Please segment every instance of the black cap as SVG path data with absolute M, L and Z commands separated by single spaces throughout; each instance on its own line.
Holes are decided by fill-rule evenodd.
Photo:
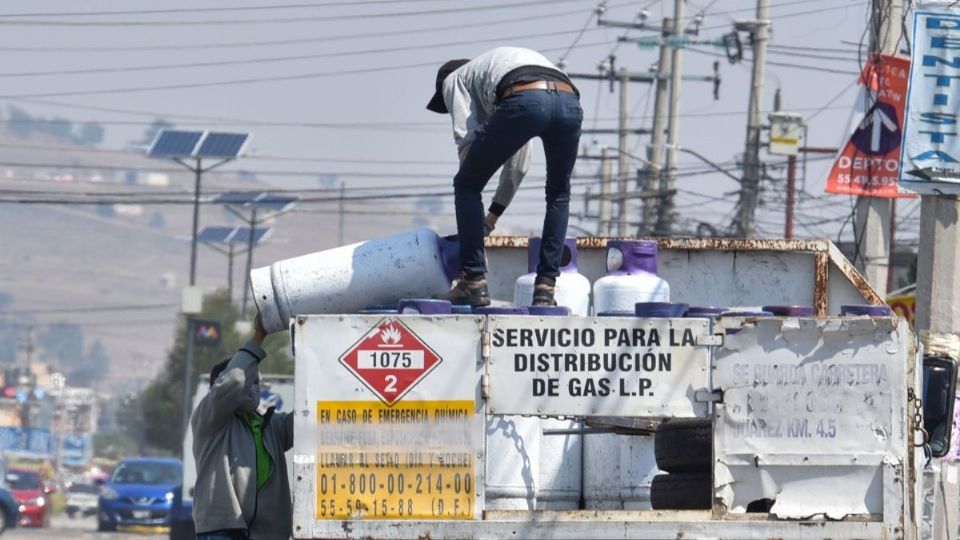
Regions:
M 437 73 L 435 91 L 426 108 L 431 111 L 444 114 L 449 112 L 444 101 L 443 94 L 443 84 L 445 79 L 455 70 L 468 62 L 468 59 L 458 59 L 456 60 L 451 60 L 443 64 L 439 69 Z

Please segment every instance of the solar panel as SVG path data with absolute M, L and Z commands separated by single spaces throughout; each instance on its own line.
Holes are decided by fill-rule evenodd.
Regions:
M 245 227 L 243 228 L 238 228 L 236 236 L 231 241 L 232 243 L 246 245 L 250 242 L 250 229 Z M 255 227 L 253 237 L 254 244 L 257 244 L 264 240 L 267 235 L 271 232 L 271 229 L 267 227 Z
M 249 138 L 249 134 L 245 133 L 236 133 L 208 132 L 196 153 L 195 157 L 233 158 L 238 156 Z
M 263 192 L 247 191 L 228 191 L 220 194 L 215 197 L 212 202 L 223 204 L 246 205 L 253 202 L 258 198 L 263 195 Z
M 148 155 L 152 157 L 164 157 L 168 158 L 181 157 L 192 157 L 196 146 L 203 136 L 205 132 L 168 130 L 161 130 L 148 151 Z
M 230 191 L 219 194 L 215 197 L 212 202 L 222 204 L 242 206 L 246 208 L 254 207 L 261 210 L 274 211 L 282 211 L 287 209 L 293 204 L 298 201 L 300 197 L 287 195 L 273 194 L 269 192 Z
M 211 243 L 228 243 L 228 241 L 235 233 L 238 227 L 218 226 L 211 226 L 209 227 L 204 227 L 198 234 L 198 240 L 202 242 Z
M 254 203 L 257 208 L 262 209 L 278 211 L 284 210 L 299 200 L 299 196 L 279 195 L 269 193 L 265 193 L 254 202 Z

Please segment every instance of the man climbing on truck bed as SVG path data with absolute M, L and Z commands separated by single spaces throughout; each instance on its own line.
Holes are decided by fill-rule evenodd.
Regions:
M 583 114 L 579 100 L 579 92 L 566 75 L 540 53 L 525 48 L 499 47 L 484 53 L 471 60 L 450 60 L 438 69 L 434 95 L 426 107 L 431 111 L 450 114 L 461 164 L 454 180 L 456 217 L 459 236 L 459 254 L 462 274 L 456 285 L 442 297 L 456 304 L 483 306 L 491 303 L 485 277 L 487 271 L 483 246 L 484 227 L 490 228 L 509 203 L 527 170 L 531 138 L 541 137 L 546 159 L 546 207 L 540 257 L 531 305 L 555 305 L 554 290 L 560 267 L 569 214 L 570 178 L 577 155 Z M 481 191 L 493 174 L 502 165 L 505 171 L 485 221 Z

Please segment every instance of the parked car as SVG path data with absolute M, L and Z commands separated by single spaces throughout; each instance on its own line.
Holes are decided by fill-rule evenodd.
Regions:
M 168 528 L 170 524 L 171 505 L 174 498 L 174 491 L 182 482 L 182 461 L 171 458 L 142 457 L 120 460 L 98 499 L 98 531 L 109 531 L 126 526 L 157 526 Z
M 19 504 L 19 525 L 26 527 L 44 527 L 49 525 L 49 495 L 55 491 L 45 485 L 39 471 L 27 469 L 9 468 L 6 474 L 6 483 L 11 493 Z
M 13 529 L 18 526 L 20 505 L 10 490 L 6 488 L 0 487 L 0 534 L 9 529 Z
M 76 482 L 70 484 L 66 489 L 66 494 L 65 513 L 72 519 L 78 516 L 84 517 L 96 514 L 98 505 L 98 499 L 101 489 L 99 486 L 80 482 Z

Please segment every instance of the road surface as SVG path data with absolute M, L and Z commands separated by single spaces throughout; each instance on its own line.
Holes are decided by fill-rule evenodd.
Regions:
M 168 537 L 167 533 L 98 532 L 95 516 L 74 519 L 70 519 L 64 515 L 59 515 L 51 519 L 51 526 L 43 529 L 21 528 L 7 531 L 0 535 L 0 540 L 166 540 Z

